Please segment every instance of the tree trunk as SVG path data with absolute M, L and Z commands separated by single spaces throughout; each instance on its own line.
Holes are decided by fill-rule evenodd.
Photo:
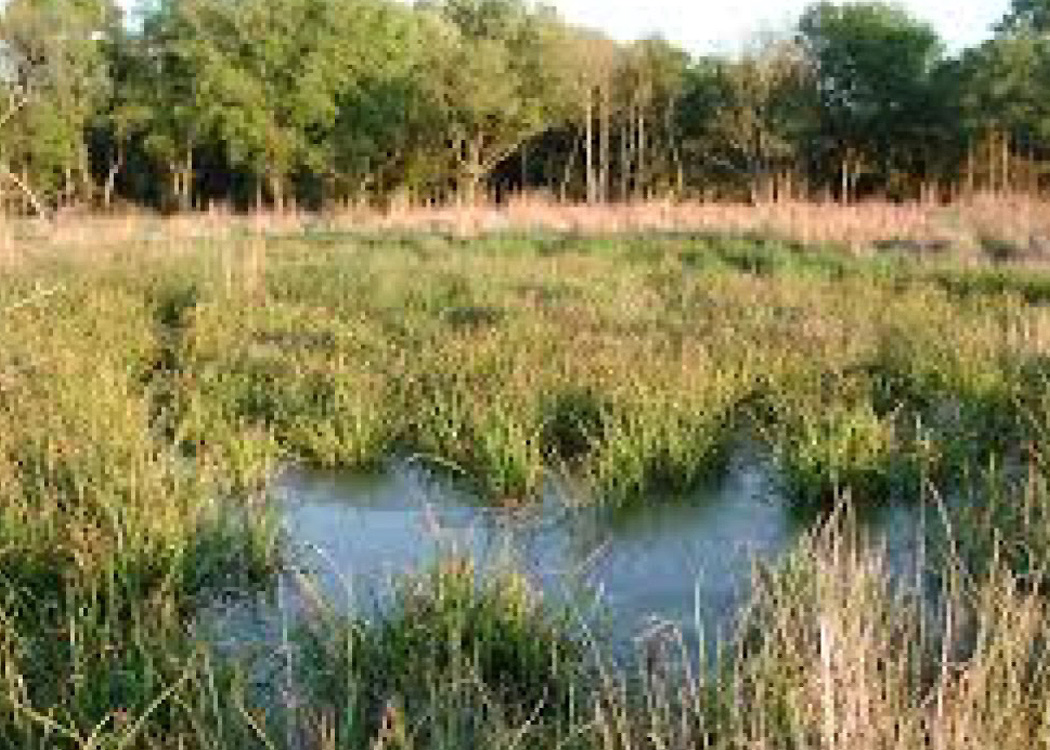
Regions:
M 112 203 L 112 198 L 115 187 L 115 182 L 119 168 L 118 164 L 114 163 L 110 168 L 103 186 L 102 203 L 103 210 L 107 212 L 111 209 Z
M 986 145 L 986 152 L 988 167 L 988 182 L 987 191 L 997 193 L 1001 190 L 1002 180 L 1000 168 L 1000 161 L 998 157 L 998 148 L 1000 133 L 997 130 L 988 137 Z
M 34 192 L 29 186 L 28 179 L 25 169 L 21 178 L 17 175 L 4 164 L 0 164 L 0 176 L 4 177 L 15 185 L 22 195 L 24 201 L 23 205 L 27 209 L 26 213 L 32 212 L 37 214 L 39 218 L 46 221 L 50 218 L 50 213 L 44 203 Z
M 639 105 L 637 117 L 637 154 L 636 177 L 636 184 L 635 188 L 636 196 L 644 200 L 646 197 L 646 192 L 648 185 L 647 175 L 646 140 L 645 118 L 643 108 Z
M 75 193 L 74 182 L 72 174 L 72 169 L 67 165 L 63 171 L 64 182 L 60 202 L 62 209 L 73 204 L 73 197 Z
M 1035 147 L 1030 138 L 1027 150 L 1027 170 L 1026 189 L 1029 194 L 1033 197 L 1037 196 L 1038 192 L 1038 182 L 1036 168 L 1036 156 Z
M 283 179 L 279 174 L 271 173 L 269 178 L 271 197 L 273 204 L 273 209 L 275 213 L 283 213 L 285 210 L 285 199 Z
M 680 199 L 684 191 L 684 169 L 681 157 L 676 130 L 674 123 L 676 115 L 675 107 L 673 102 L 668 106 L 665 121 L 665 126 L 673 173 L 675 198 Z
M 842 158 L 841 167 L 840 202 L 844 205 L 850 204 L 850 158 L 848 150 Z
M 464 198 L 467 206 L 472 208 L 477 205 L 479 188 L 484 177 L 484 168 L 482 156 L 482 137 L 478 134 L 468 145 L 467 173 Z
M 621 148 L 620 193 L 621 202 L 626 203 L 630 194 L 631 172 L 631 152 L 633 141 L 633 127 L 634 119 L 633 106 L 629 110 L 622 126 L 620 142 Z
M 80 161 L 79 165 L 80 181 L 82 193 L 82 197 L 87 204 L 92 205 L 95 199 L 95 187 L 92 177 L 89 154 L 86 147 L 79 148 L 79 157 Z
M 765 185 L 763 163 L 763 146 L 761 128 L 755 127 L 752 133 L 751 144 L 752 156 L 750 160 L 751 192 L 751 198 L 752 204 L 756 205 L 764 200 Z
M 610 106 L 608 86 L 607 82 L 602 85 L 600 93 L 600 148 L 600 159 L 599 200 L 604 203 L 610 201 L 610 146 L 609 142 L 610 134 Z
M 966 174 L 965 178 L 966 186 L 966 194 L 968 198 L 973 197 L 975 190 L 976 172 L 975 155 L 975 151 L 972 139 L 969 139 L 967 146 L 967 151 Z
M 526 144 L 521 148 L 520 155 L 520 190 L 522 194 L 526 193 L 528 188 L 528 145 Z
M 597 200 L 597 184 L 595 167 L 594 142 L 594 121 L 593 88 L 588 88 L 585 110 L 586 123 L 584 136 L 585 140 L 586 183 L 587 203 L 593 205 Z
M 480 182 L 476 174 L 470 174 L 465 181 L 464 200 L 465 205 L 470 208 L 476 207 L 478 199 L 479 186 Z
M 1008 133 L 1004 131 L 1002 138 L 1001 149 L 1002 171 L 1002 178 L 1003 194 L 1009 193 L 1011 186 L 1011 164 L 1010 137 Z
M 193 207 L 193 181 L 194 169 L 192 148 L 187 147 L 184 164 L 182 207 L 184 211 L 190 211 Z
M 559 190 L 559 197 L 562 202 L 566 202 L 568 184 L 571 178 L 574 169 L 577 156 L 580 146 L 580 139 L 576 139 L 569 157 L 564 168 L 562 180 Z
M 123 167 L 126 158 L 123 143 L 118 143 L 117 150 L 114 160 L 110 166 L 103 188 L 102 203 L 105 211 L 109 211 L 112 205 L 112 201 L 115 190 L 116 180 Z

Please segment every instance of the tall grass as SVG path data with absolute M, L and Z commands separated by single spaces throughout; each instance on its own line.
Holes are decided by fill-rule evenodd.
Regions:
M 775 569 L 760 572 L 738 635 L 722 652 L 717 666 L 709 671 L 691 671 L 677 639 L 660 651 L 670 659 L 643 674 L 641 709 L 626 688 L 602 692 L 596 742 L 599 747 L 830 748 L 1021 748 L 1037 746 L 1047 739 L 1047 603 L 997 563 L 978 578 L 969 578 L 958 568 L 949 568 L 943 593 L 939 597 L 895 579 L 879 547 L 863 540 L 850 522 L 834 522 L 815 533 Z
M 400 580 L 379 619 L 346 618 L 324 609 L 295 635 L 300 647 L 299 675 L 308 698 L 300 726 L 309 735 L 324 727 L 333 746 L 365 746 L 373 737 L 390 746 L 454 747 L 459 746 L 497 746 L 516 734 L 521 745 L 556 742 L 559 734 L 568 732 L 574 717 L 576 691 L 585 689 L 584 649 L 570 634 L 568 615 L 546 605 L 524 577 L 506 565 L 494 571 L 478 571 L 471 560 L 452 555 L 428 570 Z
M 613 235 L 682 232 L 774 238 L 807 246 L 835 245 L 863 255 L 888 249 L 929 256 L 1038 262 L 1047 258 L 1050 217 L 1046 202 L 1027 195 L 977 195 L 950 205 L 872 201 L 848 206 L 827 202 L 779 202 L 759 205 L 661 201 L 593 206 L 555 202 L 542 195 L 519 196 L 504 205 L 450 206 L 393 206 L 386 210 L 366 209 L 330 210 L 321 214 L 301 212 L 235 214 L 218 205 L 206 211 L 165 217 L 135 212 L 109 216 L 75 216 L 48 227 L 34 220 L 6 220 L 0 227 L 0 262 L 13 261 L 46 243 L 98 253 L 100 247 L 115 248 L 143 242 L 175 251 L 204 240 L 224 245 L 248 235 L 296 236 L 328 240 L 341 233 L 357 234 L 482 236 L 491 234 L 551 232 L 579 235 Z
M 26 748 L 463 746 L 579 747 L 1019 747 L 1045 736 L 1044 567 L 1050 326 L 1041 272 L 903 254 L 873 258 L 784 239 L 701 234 L 502 234 L 468 240 L 449 234 L 267 238 L 213 217 L 225 234 L 130 242 L 99 253 L 37 251 L 6 264 L 0 282 L 0 745 Z M 721 641 L 716 662 L 700 667 L 680 640 L 651 643 L 637 676 L 626 674 L 510 574 L 481 582 L 470 566 L 453 566 L 404 584 L 379 620 L 320 618 L 282 651 L 303 656 L 265 676 L 204 646 L 193 624 L 200 605 L 233 589 L 272 587 L 280 555 L 274 512 L 265 501 L 266 482 L 283 461 L 354 468 L 378 464 L 394 453 L 416 455 L 457 473 L 488 503 L 528 503 L 540 497 L 552 472 L 568 478 L 583 502 L 645 505 L 716 476 L 739 440 L 772 455 L 790 502 L 827 512 L 846 494 L 859 506 L 943 494 L 950 523 L 929 578 L 944 589 L 901 588 L 881 555 L 847 525 L 833 524 L 759 579 L 739 637 Z
M 61 275 L 63 292 L 39 304 L 27 305 L 0 317 L 3 383 L 0 393 L 0 676 L 0 742 L 10 747 L 119 747 L 118 737 L 157 737 L 166 725 L 176 736 L 192 719 L 168 702 L 162 711 L 151 703 L 177 685 L 199 674 L 199 656 L 185 626 L 200 593 L 228 586 L 264 581 L 274 566 L 274 530 L 263 507 L 254 508 L 247 520 L 248 504 L 240 501 L 232 512 L 215 471 L 226 468 L 180 456 L 164 438 L 154 401 L 161 380 L 173 373 L 157 371 L 159 345 L 151 312 L 143 298 L 114 285 L 98 288 L 88 272 L 87 278 Z
M 241 258 L 232 281 L 209 244 L 165 262 L 168 281 L 151 282 L 149 294 L 175 366 L 153 399 L 173 440 L 184 452 L 213 458 L 233 488 L 258 486 L 280 459 L 351 468 L 377 464 L 393 452 L 421 455 L 462 474 L 492 501 L 519 502 L 540 493 L 549 471 L 570 472 L 593 501 L 628 502 L 662 490 L 682 490 L 717 471 L 728 446 L 748 430 L 777 457 L 792 493 L 806 503 L 820 503 L 848 488 L 874 500 L 913 491 L 924 473 L 945 481 L 957 478 L 967 464 L 1022 451 L 1042 387 L 1038 372 L 1047 347 L 1045 311 L 1026 297 L 1024 276 L 1004 286 L 960 288 L 959 279 L 978 279 L 988 271 L 952 266 L 950 284 L 941 266 L 912 260 L 872 261 L 770 241 L 675 236 L 582 238 L 508 235 L 467 242 L 438 236 L 377 238 L 314 244 L 282 240 L 227 253 Z M 142 261 L 129 257 L 109 265 L 109 278 L 127 286 Z M 195 297 L 173 326 L 158 318 L 189 289 Z
M 502 568 L 479 580 L 471 564 L 453 556 L 397 584 L 387 609 L 377 619 L 341 618 L 326 610 L 301 632 L 297 640 L 301 704 L 296 716 L 297 735 L 308 747 L 572 747 L 608 750 L 623 748 L 937 748 L 1032 748 L 1047 738 L 1046 700 L 1050 697 L 1046 643 L 1050 625 L 1046 601 L 996 553 L 983 558 L 978 570 L 959 558 L 936 563 L 937 576 L 929 576 L 921 556 L 914 572 L 892 566 L 880 542 L 867 537 L 846 505 L 806 536 L 784 560 L 755 568 L 751 593 L 733 631 L 710 635 L 717 647 L 687 635 L 681 624 L 669 623 L 640 640 L 637 658 L 626 663 L 539 599 L 519 575 Z

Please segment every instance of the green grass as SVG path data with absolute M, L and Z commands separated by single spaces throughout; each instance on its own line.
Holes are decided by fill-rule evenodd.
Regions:
M 498 746 L 520 732 L 519 741 L 552 743 L 572 730 L 573 714 L 586 705 L 587 663 L 585 646 L 571 634 L 569 614 L 546 605 L 528 581 L 511 567 L 478 572 L 471 560 L 449 555 L 429 570 L 399 580 L 384 611 L 373 620 L 343 616 L 330 610 L 294 634 L 298 645 L 299 679 L 308 698 L 299 721 L 309 735 L 327 726 L 333 746 L 359 747 L 378 736 L 405 746 Z
M 1000 699 L 1018 713 L 1018 726 L 1043 732 L 1040 715 L 1017 698 L 1022 662 L 1040 665 L 1050 445 L 1046 271 L 890 255 L 861 259 L 835 247 L 809 248 L 759 237 L 511 235 L 473 239 L 412 235 L 265 240 L 247 235 L 171 248 L 130 246 L 96 256 L 41 252 L 0 276 L 0 746 L 35 748 L 359 747 L 388 731 L 383 746 L 658 747 L 858 747 L 850 728 L 863 704 L 823 703 L 821 663 L 839 683 L 857 679 L 878 737 L 917 738 L 917 726 L 956 732 L 927 711 L 931 694 L 951 703 L 978 737 L 1021 748 L 988 708 Z M 260 698 L 250 668 L 207 649 L 192 627 L 199 605 L 232 589 L 272 587 L 281 554 L 275 510 L 266 503 L 266 483 L 284 462 L 361 470 L 398 455 L 418 457 L 454 472 L 488 503 L 536 502 L 553 474 L 578 491 L 580 502 L 639 508 L 717 478 L 741 441 L 774 458 L 788 503 L 825 512 L 847 495 L 857 507 L 943 496 L 954 523 L 935 579 L 967 581 L 951 592 L 959 614 L 988 636 L 960 659 L 970 683 L 936 682 L 929 635 L 917 636 L 919 599 L 901 604 L 874 552 L 836 537 L 817 538 L 756 589 L 753 628 L 722 647 L 725 663 L 699 676 L 669 656 L 665 674 L 627 679 L 512 575 L 481 580 L 468 565 L 406 582 L 380 619 L 320 618 L 294 645 L 305 706 L 280 693 Z M 821 627 L 841 626 L 857 656 L 902 670 L 877 676 L 826 656 Z M 858 576 L 857 590 L 836 588 L 828 570 Z M 894 714 L 913 722 L 894 736 L 886 724 Z M 872 634 L 855 609 L 870 604 Z M 889 705 L 885 689 L 900 690 L 899 704 Z
M 9 747 L 94 747 L 117 747 L 122 736 L 134 741 L 190 732 L 195 709 L 165 701 L 162 709 L 152 704 L 174 686 L 200 679 L 201 658 L 186 626 L 201 594 L 224 587 L 265 585 L 276 563 L 275 527 L 269 510 L 249 499 L 225 492 L 225 467 L 206 455 L 182 456 L 167 439 L 168 379 L 176 377 L 157 331 L 148 296 L 128 291 L 121 280 L 100 281 L 90 270 L 82 276 L 59 274 L 60 295 L 0 317 L 3 385 L 0 389 L 0 676 L 0 744 Z

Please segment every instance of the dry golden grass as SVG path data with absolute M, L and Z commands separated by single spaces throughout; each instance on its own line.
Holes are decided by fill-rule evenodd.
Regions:
M 986 269 L 935 278 L 920 263 L 887 280 L 858 270 L 876 266 L 745 239 L 599 239 L 497 236 L 471 241 L 396 233 L 393 214 L 237 216 L 216 212 L 177 217 L 69 218 L 45 233 L 33 225 L 8 225 L 5 244 L 15 268 L 0 283 L 0 748 L 275 748 L 305 750 L 352 747 L 798 750 L 1019 750 L 1050 746 L 1050 620 L 1044 573 L 1050 498 L 1045 479 L 1050 403 L 1045 355 L 1050 344 L 1047 274 L 1011 274 L 1000 286 L 980 287 Z M 253 494 L 286 456 L 334 466 L 371 466 L 396 450 L 432 456 L 468 471 L 487 499 L 520 501 L 563 461 L 597 497 L 639 497 L 718 471 L 724 447 L 749 425 L 776 453 L 781 473 L 821 506 L 846 485 L 859 504 L 900 492 L 924 501 L 917 488 L 931 463 L 980 471 L 985 455 L 1032 455 L 1034 480 L 1018 496 L 995 475 L 973 492 L 1002 498 L 952 526 L 951 562 L 931 538 L 929 561 L 946 588 L 898 579 L 886 554 L 844 521 L 817 530 L 779 566 L 759 572 L 740 633 L 718 634 L 719 659 L 697 665 L 696 648 L 670 629 L 629 674 L 594 644 L 601 670 L 562 688 L 531 649 L 519 683 L 577 699 L 568 718 L 534 698 L 507 707 L 505 672 L 479 672 L 468 657 L 455 679 L 431 649 L 453 640 L 467 657 L 510 642 L 504 622 L 522 623 L 517 643 L 543 646 L 544 623 L 509 584 L 475 607 L 469 589 L 418 593 L 389 630 L 322 629 L 318 667 L 298 658 L 297 688 L 334 686 L 328 697 L 301 704 L 282 666 L 262 689 L 288 698 L 267 715 L 250 702 L 254 660 L 226 664 L 184 621 L 201 596 L 230 580 L 264 585 L 278 558 L 276 520 Z M 991 202 L 960 207 L 665 206 L 665 216 L 705 217 L 718 232 L 853 232 L 855 237 L 957 228 L 960 236 L 1032 239 L 1044 230 L 1043 206 Z M 379 684 L 392 721 L 356 744 L 345 739 L 343 695 Z M 597 233 L 603 214 L 638 232 L 660 207 L 601 209 L 549 206 L 550 216 L 585 216 Z M 318 229 L 392 231 L 391 236 L 269 242 L 262 232 L 307 234 Z M 543 206 L 524 204 L 489 210 L 521 231 Z M 316 731 L 302 742 L 279 722 L 301 725 L 318 706 Z M 329 654 L 359 654 L 352 667 L 381 665 L 379 677 L 342 667 Z M 773 261 L 768 272 L 745 272 L 741 254 Z M 402 648 L 401 634 L 424 636 L 424 648 Z M 473 634 L 460 631 L 463 610 L 477 614 Z M 890 392 L 892 412 L 875 407 Z
M 615 750 L 637 747 L 683 750 L 690 748 L 777 750 L 788 748 L 812 750 L 1000 750 L 1047 747 L 1050 742 L 1050 719 L 1046 711 L 1048 680 L 1046 644 L 1049 634 L 1046 598 L 1026 590 L 1017 578 L 997 567 L 974 579 L 952 565 L 944 571 L 944 594 L 936 599 L 903 581 L 896 584 L 883 550 L 860 537 L 849 513 L 809 536 L 777 569 L 757 571 L 750 605 L 736 643 L 720 653 L 720 668 L 691 668 L 688 655 L 691 647 L 676 629 L 666 629 L 649 648 L 658 656 L 639 677 L 644 699 L 640 707 L 630 702 L 628 681 L 610 675 L 603 684 L 593 720 L 596 748 Z
M 782 202 L 757 205 L 661 201 L 593 206 L 555 202 L 542 195 L 523 195 L 501 205 L 455 206 L 413 206 L 396 204 L 384 210 L 348 207 L 320 212 L 234 213 L 220 206 L 193 213 L 169 216 L 139 211 L 111 215 L 67 214 L 49 226 L 32 219 L 9 219 L 0 223 L 0 268 L 29 251 L 47 247 L 100 249 L 137 243 L 183 245 L 188 240 L 222 240 L 246 234 L 301 235 L 318 233 L 435 232 L 469 237 L 498 232 L 552 232 L 586 234 L 677 232 L 762 235 L 809 245 L 837 245 L 859 254 L 888 249 L 927 253 L 951 252 L 956 258 L 991 257 L 998 260 L 1043 261 L 1050 257 L 1050 203 L 1025 195 L 981 195 L 950 205 L 872 201 L 849 206 L 817 202 Z

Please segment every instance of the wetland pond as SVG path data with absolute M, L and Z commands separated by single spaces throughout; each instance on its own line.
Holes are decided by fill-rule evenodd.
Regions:
M 479 576 L 509 563 L 525 573 L 548 601 L 567 603 L 580 621 L 601 634 L 602 645 L 622 654 L 655 626 L 676 626 L 695 641 L 700 627 L 706 640 L 729 631 L 746 597 L 755 561 L 774 562 L 817 522 L 814 516 L 795 512 L 779 493 L 773 466 L 750 455 L 736 455 L 722 480 L 686 496 L 658 498 L 627 508 L 574 507 L 557 487 L 549 487 L 543 502 L 526 508 L 489 507 L 461 486 L 412 462 L 391 462 L 383 472 L 365 475 L 288 469 L 275 484 L 273 495 L 283 515 L 288 570 L 276 595 L 236 604 L 227 601 L 209 608 L 206 621 L 211 637 L 223 642 L 272 641 L 318 597 L 334 612 L 367 616 L 378 608 L 398 576 L 423 571 L 444 554 L 461 554 L 475 559 Z M 918 508 L 888 504 L 861 518 L 874 539 L 885 542 L 891 569 L 903 573 L 910 569 L 919 527 Z M 305 596 L 302 581 L 308 581 L 309 596 Z

